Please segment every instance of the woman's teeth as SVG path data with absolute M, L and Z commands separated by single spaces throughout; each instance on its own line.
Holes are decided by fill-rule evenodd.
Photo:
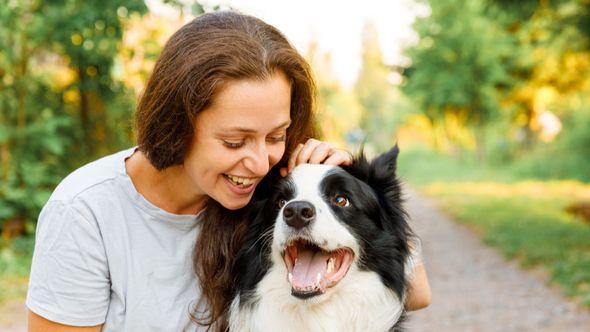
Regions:
M 226 178 L 227 178 L 234 183 L 234 184 L 239 185 L 247 186 L 253 183 L 254 183 L 254 179 L 242 178 L 227 174 L 225 174 Z

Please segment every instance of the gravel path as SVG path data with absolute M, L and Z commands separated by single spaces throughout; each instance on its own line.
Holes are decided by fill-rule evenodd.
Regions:
M 408 211 L 412 218 L 412 227 L 422 239 L 425 262 L 433 294 L 433 302 L 428 308 L 412 313 L 406 325 L 409 332 L 585 332 L 590 331 L 590 310 L 583 309 L 562 297 L 559 291 L 546 287 L 546 277 L 519 270 L 515 262 L 507 262 L 494 250 L 481 244 L 477 236 L 466 228 L 453 222 L 449 218 L 439 211 L 432 200 L 426 198 L 414 191 L 408 189 Z M 25 331 L 25 312 L 22 302 L 16 301 L 4 305 L 0 310 L 0 331 Z
M 506 262 L 498 252 L 481 244 L 477 236 L 465 227 L 454 222 L 438 210 L 434 202 L 412 190 L 407 188 L 407 208 L 412 220 L 412 227 L 422 239 L 424 257 L 433 295 L 433 302 L 428 308 L 412 313 L 406 325 L 409 331 L 464 332 L 517 332 L 586 332 L 590 331 L 590 310 L 583 309 L 563 297 L 558 290 L 548 287 L 542 273 L 534 273 L 520 270 L 515 262 Z

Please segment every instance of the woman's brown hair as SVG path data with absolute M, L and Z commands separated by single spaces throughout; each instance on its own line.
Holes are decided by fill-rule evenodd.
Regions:
M 167 42 L 157 62 L 138 105 L 135 120 L 139 148 L 157 169 L 162 170 L 168 167 L 182 164 L 193 140 L 195 119 L 210 103 L 224 83 L 244 79 L 267 79 L 279 70 L 289 78 L 291 86 L 291 125 L 288 130 L 285 153 L 282 159 L 257 187 L 253 200 L 264 198 L 274 182 L 280 178 L 278 170 L 286 165 L 288 157 L 298 144 L 318 135 L 313 116 L 314 102 L 316 91 L 309 65 L 277 29 L 256 18 L 232 12 L 218 12 L 203 15 L 184 25 Z M 206 312 L 193 312 L 194 321 L 218 330 L 226 330 L 227 312 L 233 296 L 231 268 L 248 222 L 246 215 L 247 208 L 231 211 L 210 199 L 201 217 L 201 229 L 194 250 L 193 264 L 200 283 Z

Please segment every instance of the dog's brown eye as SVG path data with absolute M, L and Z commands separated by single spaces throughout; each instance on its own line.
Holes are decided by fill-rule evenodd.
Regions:
M 281 208 L 286 204 L 286 200 L 282 199 L 278 200 L 277 204 L 279 208 Z
M 345 207 L 350 205 L 350 203 L 348 199 L 345 196 L 341 195 L 335 195 L 332 199 L 332 203 L 337 206 L 341 207 Z

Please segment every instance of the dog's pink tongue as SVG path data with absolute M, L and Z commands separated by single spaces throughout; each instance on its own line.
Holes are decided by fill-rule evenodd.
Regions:
M 327 261 L 330 257 L 330 255 L 322 252 L 314 252 L 310 250 L 300 250 L 299 252 L 292 272 L 293 276 L 291 283 L 294 288 L 300 289 L 304 289 L 308 288 L 313 289 L 319 287 L 318 274 L 320 275 L 320 280 L 322 280 L 326 272 L 327 265 Z

